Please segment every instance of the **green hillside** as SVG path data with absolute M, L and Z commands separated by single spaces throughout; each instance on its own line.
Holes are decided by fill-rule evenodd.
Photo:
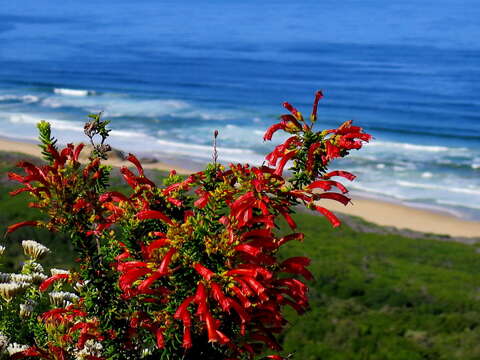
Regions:
M 311 311 L 299 318 L 292 311 L 289 315 L 291 325 L 283 339 L 286 354 L 295 352 L 293 359 L 304 360 L 322 359 L 329 360 L 377 360 L 456 359 L 467 360 L 480 359 L 480 256 L 478 247 L 454 242 L 429 239 L 414 239 L 398 235 L 365 233 L 353 230 L 345 225 L 338 229 L 332 229 L 322 217 L 303 213 L 295 216 L 300 230 L 306 233 L 305 243 L 290 243 L 283 252 L 283 256 L 307 256 L 312 258 L 311 270 L 317 279 L 310 282 Z M 66 267 L 74 265 L 71 245 L 63 237 L 42 231 L 23 228 L 2 241 L 9 248 L 0 272 L 19 267 L 23 258 L 19 242 L 24 239 L 36 239 L 55 251 L 48 259 L 45 266 Z M 27 198 L 23 196 L 12 198 L 7 195 L 13 185 L 5 179 L 6 171 L 11 170 L 16 160 L 25 159 L 24 155 L 0 153 L 0 169 L 2 176 L 0 183 L 0 226 L 3 233 L 6 226 L 19 221 L 38 218 L 37 211 L 27 208 Z M 158 179 L 163 175 L 155 172 L 153 176 Z

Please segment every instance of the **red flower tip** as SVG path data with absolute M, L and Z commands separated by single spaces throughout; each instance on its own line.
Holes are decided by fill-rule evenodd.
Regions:
M 161 220 L 169 224 L 169 225 L 173 225 L 173 221 L 169 218 L 163 213 L 159 211 L 153 210 L 146 210 L 138 213 L 137 214 L 137 218 L 141 220 L 152 219 L 156 219 Z
M 341 223 L 339 219 L 331 212 L 323 207 L 319 206 L 317 206 L 316 205 L 315 210 L 324 215 L 327 219 L 332 225 L 333 227 L 337 227 L 341 225 Z
M 24 221 L 22 222 L 21 222 L 8 226 L 6 233 L 8 234 L 22 227 L 29 226 L 38 226 L 40 222 L 36 221 Z
M 41 292 L 45 292 L 54 282 L 61 280 L 65 280 L 69 278 L 69 274 L 58 274 L 51 277 L 50 277 L 44 281 L 43 281 L 39 287 L 39 289 Z
M 319 90 L 315 93 L 315 97 L 313 105 L 312 113 L 310 119 L 312 122 L 312 123 L 316 121 L 317 117 L 317 111 L 319 100 L 320 100 L 324 97 L 323 92 Z
M 204 279 L 209 280 L 216 274 L 210 270 L 199 263 L 195 263 L 193 267 L 197 272 L 200 276 L 201 275 Z
M 137 169 L 138 172 L 140 176 L 144 176 L 144 173 L 143 168 L 140 162 L 133 154 L 129 153 L 125 160 L 127 160 L 133 163 Z

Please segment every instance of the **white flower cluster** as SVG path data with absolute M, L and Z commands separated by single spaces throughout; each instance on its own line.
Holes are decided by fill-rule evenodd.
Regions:
M 92 339 L 90 339 L 86 341 L 86 342 L 83 349 L 76 352 L 75 356 L 75 360 L 82 360 L 86 359 L 91 356 L 100 357 L 102 356 L 102 352 L 103 348 L 102 344 Z
M 62 274 L 70 275 L 70 271 L 62 269 L 51 268 L 50 271 L 52 275 L 53 276 L 57 275 Z
M 0 334 L 0 354 L 2 354 L 6 349 L 9 343 L 9 341 L 8 337 L 1 333 Z
M 0 283 L 0 295 L 6 302 L 10 302 L 16 295 L 24 291 L 29 285 L 29 283 L 23 282 L 11 282 L 7 283 Z
M 40 264 L 33 261 L 27 261 L 22 268 L 22 272 L 27 273 L 34 272 L 39 273 L 43 273 L 45 272 L 43 266 Z
M 22 318 L 30 318 L 33 313 L 34 309 L 37 304 L 35 301 L 28 299 L 25 304 L 20 304 L 20 311 L 19 313 Z
M 77 301 L 78 301 L 79 297 L 75 294 L 70 292 L 59 291 L 57 292 L 50 292 L 49 294 L 49 298 L 52 305 L 54 305 L 58 307 L 65 307 Z
M 47 254 L 51 253 L 49 249 L 43 245 L 33 240 L 26 240 L 22 241 L 22 246 L 24 250 L 25 255 L 29 256 L 32 260 L 38 260 L 44 258 Z
M 7 273 L 0 273 L 0 283 L 2 283 L 9 282 L 11 278 L 11 274 Z
M 23 345 L 15 343 L 12 343 L 7 346 L 7 349 L 6 349 L 9 355 L 12 356 L 17 353 L 27 350 L 30 347 L 27 345 Z

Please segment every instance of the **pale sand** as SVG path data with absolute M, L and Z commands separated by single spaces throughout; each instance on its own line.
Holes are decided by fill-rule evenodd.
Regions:
M 423 232 L 442 235 L 449 235 L 455 237 L 480 237 L 480 222 L 466 221 L 450 215 L 441 213 L 409 207 L 401 204 L 387 202 L 363 198 L 358 196 L 352 196 L 352 204 L 347 205 L 346 207 L 334 201 L 326 200 L 322 200 L 322 205 L 332 211 L 360 217 L 370 222 L 384 226 L 393 226 L 400 229 L 408 229 Z M 5 139 L 0 139 L 0 151 L 6 151 L 19 152 L 34 156 L 40 156 L 40 151 L 37 145 L 33 143 L 22 142 Z M 149 163 L 144 165 L 145 168 L 164 170 L 168 171 L 174 169 L 181 174 L 188 174 L 192 172 L 190 170 L 160 162 Z M 131 166 L 130 162 L 123 161 L 119 158 L 105 162 L 114 166 Z
M 426 233 L 442 235 L 449 235 L 455 237 L 480 237 L 480 222 L 462 220 L 452 215 L 420 209 L 407 206 L 397 203 L 368 199 L 353 195 L 352 197 L 352 203 L 345 206 L 334 201 L 322 200 L 322 205 L 332 211 L 349 215 L 358 216 L 369 222 L 384 226 L 392 226 L 401 229 L 408 229 Z

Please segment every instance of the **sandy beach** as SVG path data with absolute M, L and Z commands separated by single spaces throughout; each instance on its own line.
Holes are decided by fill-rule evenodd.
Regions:
M 352 196 L 352 203 L 344 206 L 334 201 L 325 200 L 323 206 L 335 212 L 360 217 L 369 222 L 383 226 L 391 226 L 401 229 L 408 229 L 416 231 L 441 235 L 448 235 L 454 237 L 480 237 L 480 222 L 472 221 L 467 221 L 446 213 L 437 212 L 406 206 L 400 203 L 396 203 L 367 198 L 363 196 L 353 194 Z M 0 140 L 0 151 L 6 151 L 24 153 L 33 156 L 40 156 L 40 151 L 36 143 L 30 142 L 23 142 L 4 138 Z M 188 174 L 192 172 L 185 168 L 175 166 L 162 162 L 149 162 L 144 164 L 145 168 L 164 170 L 168 171 L 174 168 L 179 174 Z M 130 166 L 132 164 L 117 157 L 112 158 L 105 163 L 118 167 L 123 166 Z

